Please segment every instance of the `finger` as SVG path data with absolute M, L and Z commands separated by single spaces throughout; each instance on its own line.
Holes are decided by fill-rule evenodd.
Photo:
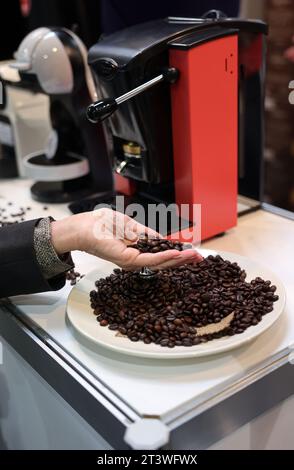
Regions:
M 163 236 L 158 232 L 151 228 L 137 222 L 136 225 L 136 232 L 140 235 L 147 235 L 151 238 L 163 238 Z
M 196 264 L 202 261 L 203 259 L 202 257 L 196 254 L 196 255 L 187 258 L 177 257 L 168 260 L 168 261 L 161 263 L 157 265 L 151 265 L 149 264 L 150 269 L 152 269 L 152 271 L 156 271 L 165 269 L 174 268 L 183 265 L 192 264 Z M 138 266 L 138 262 L 131 265 L 129 264 L 126 266 L 122 266 L 124 269 L 129 270 L 135 270 L 141 267 L 141 260 L 139 265 Z M 146 264 L 143 265 L 146 266 Z
M 164 263 L 170 259 L 174 259 L 180 256 L 180 252 L 176 250 L 169 250 L 162 252 L 156 253 L 140 253 L 137 249 L 131 248 L 127 248 L 124 252 L 122 262 L 124 262 L 125 266 L 133 267 L 134 269 L 145 266 L 149 266 L 150 267 Z
M 164 252 L 159 253 L 159 255 L 167 254 L 165 260 L 162 256 L 162 261 L 161 259 L 160 263 L 156 263 L 157 259 L 155 259 L 155 255 L 151 253 L 152 257 L 152 261 L 151 259 L 152 265 L 149 266 L 163 266 L 168 264 L 169 265 L 178 265 L 185 264 L 189 262 L 200 261 L 204 260 L 203 259 L 202 255 L 195 250 L 191 249 L 180 252 L 176 250 L 168 250 Z M 176 251 L 178 253 L 177 256 L 171 256 L 171 254 Z
M 168 262 L 173 261 L 172 265 L 179 264 L 184 264 L 191 260 L 203 260 L 200 254 L 194 250 L 188 250 L 181 252 L 177 250 L 168 250 L 154 254 L 155 253 L 142 253 L 136 254 L 134 253 L 130 253 L 129 249 L 133 252 L 136 250 L 129 248 L 125 252 L 125 256 L 129 259 L 129 264 L 135 267 L 141 267 L 145 266 L 149 267 L 160 266 Z
M 127 243 L 128 241 L 132 241 L 134 242 L 138 240 L 142 235 L 146 235 L 151 238 L 162 238 L 162 237 L 159 233 L 152 229 L 143 225 L 127 216 L 125 217 L 128 217 L 127 223 L 125 225 L 125 236 Z
M 152 267 L 152 270 L 158 270 L 170 268 L 188 264 L 192 264 L 200 262 L 204 259 L 203 258 L 200 254 L 196 252 L 193 253 L 195 254 L 191 254 L 183 256 L 173 259 L 171 259 L 165 262 L 158 265 Z
M 198 257 L 193 257 L 195 258 L 189 258 L 191 259 L 185 261 L 181 260 L 171 260 L 167 262 L 157 266 L 153 266 L 151 269 L 154 271 L 163 270 L 165 269 L 174 268 L 185 265 L 196 264 L 201 261 Z

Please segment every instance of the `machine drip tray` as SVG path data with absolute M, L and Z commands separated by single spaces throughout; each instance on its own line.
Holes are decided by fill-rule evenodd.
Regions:
M 261 202 L 244 196 L 239 195 L 238 198 L 238 202 L 237 206 L 238 216 L 244 215 L 260 208 L 261 204 Z

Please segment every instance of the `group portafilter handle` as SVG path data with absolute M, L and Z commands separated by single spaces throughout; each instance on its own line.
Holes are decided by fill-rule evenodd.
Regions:
M 117 109 L 120 104 L 132 98 L 145 91 L 151 87 L 163 81 L 170 83 L 175 83 L 179 75 L 179 71 L 173 67 L 168 68 L 161 74 L 144 83 L 120 96 L 116 98 L 107 98 L 97 101 L 89 106 L 87 110 L 87 119 L 93 123 L 96 123 L 105 119 L 111 116 Z

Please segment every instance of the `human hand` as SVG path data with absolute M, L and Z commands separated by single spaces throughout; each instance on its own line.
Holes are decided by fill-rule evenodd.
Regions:
M 146 266 L 155 270 L 173 267 L 183 264 L 198 262 L 202 260 L 202 256 L 194 249 L 190 249 L 180 252 L 176 250 L 169 250 L 158 253 L 141 253 L 136 249 L 127 246 L 136 242 L 141 234 L 148 234 L 150 237 L 155 236 L 161 236 L 156 232 L 138 223 L 126 215 L 106 208 L 102 208 L 95 211 L 75 215 L 59 221 L 55 221 L 51 223 L 51 233 L 52 243 L 57 253 L 62 254 L 69 251 L 78 250 L 83 251 L 109 261 L 125 269 L 131 270 Z

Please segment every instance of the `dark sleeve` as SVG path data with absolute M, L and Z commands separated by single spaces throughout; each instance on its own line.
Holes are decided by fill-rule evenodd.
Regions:
M 65 275 L 61 274 L 48 280 L 43 275 L 40 267 L 37 261 L 34 246 L 34 233 L 35 227 L 40 219 L 29 221 L 0 228 L 0 298 L 16 295 L 26 294 L 61 289 L 65 283 Z

